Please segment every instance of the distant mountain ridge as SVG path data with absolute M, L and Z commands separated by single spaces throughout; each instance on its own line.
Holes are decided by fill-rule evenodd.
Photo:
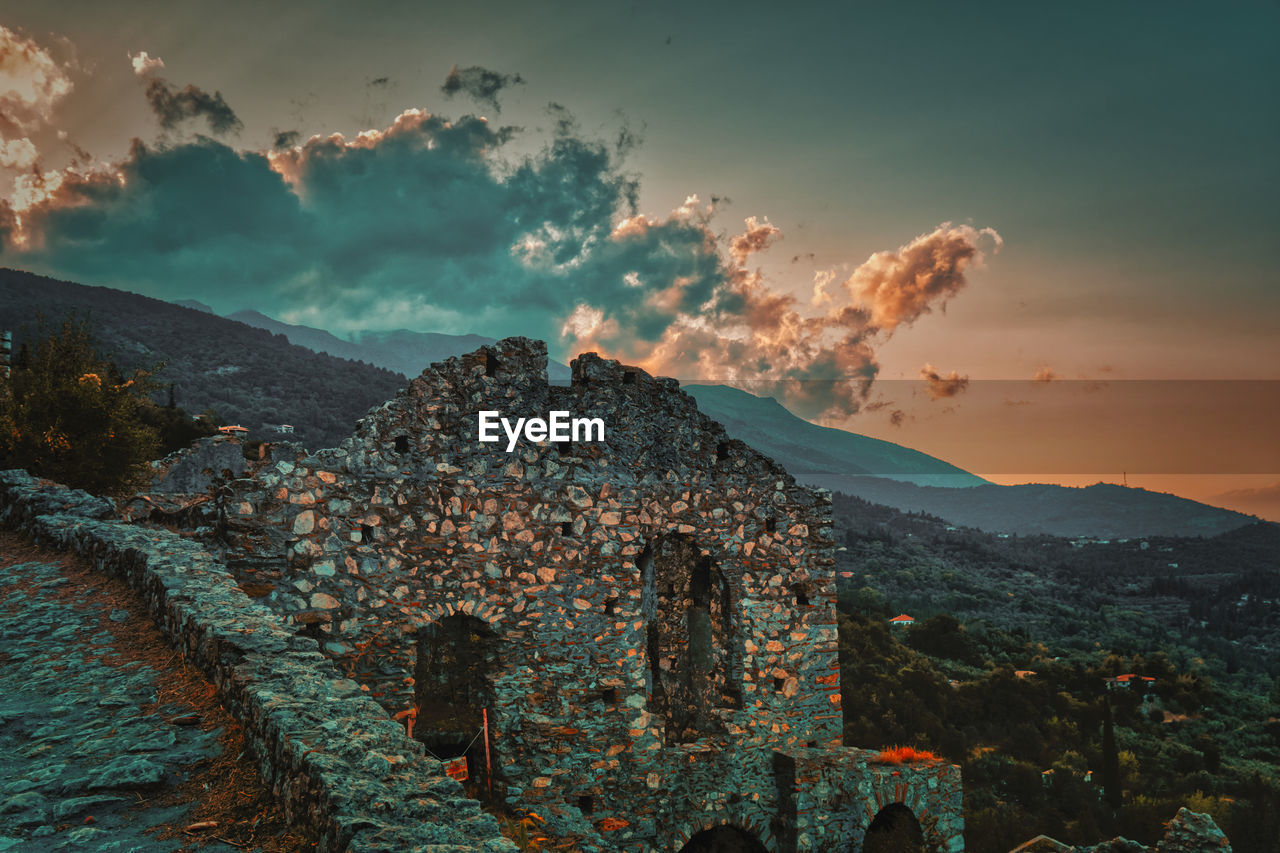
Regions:
M 724 386 L 689 385 L 684 388 L 698 400 L 699 408 L 725 425 L 730 434 L 780 462 L 799 481 L 857 497 L 906 512 L 925 512 L 956 524 L 996 533 L 1102 538 L 1128 538 L 1150 536 L 1214 536 L 1256 521 L 1253 517 L 1171 495 L 1109 484 L 1072 488 L 1048 484 L 1005 486 L 993 484 L 950 464 L 910 448 L 837 429 L 821 427 L 797 417 L 774 400 Z
M 471 334 L 461 335 L 405 330 L 358 332 L 354 341 L 346 341 L 324 330 L 281 322 L 254 310 L 242 310 L 226 316 L 230 319 L 285 336 L 291 343 L 322 353 L 353 360 L 364 361 L 401 374 L 407 378 L 415 378 L 433 363 L 492 344 L 497 339 Z M 569 381 L 569 367 L 552 361 L 547 368 L 551 381 Z
M 949 489 L 873 477 L 812 477 L 812 484 L 831 488 L 906 512 L 922 512 L 945 519 L 953 524 L 994 532 L 1022 535 L 1046 534 L 1063 537 L 1101 539 L 1155 537 L 1215 536 L 1259 521 L 1254 517 L 1169 494 L 1106 483 L 1077 488 L 1048 484 L 997 485 L 988 483 L 964 489 Z
M 694 396 L 702 410 L 723 424 L 731 434 L 782 463 L 792 475 L 803 482 L 848 492 L 846 481 L 861 477 L 886 478 L 924 485 L 951 488 L 985 485 L 987 481 L 955 466 L 911 448 L 843 430 L 815 425 L 793 414 L 773 398 L 761 397 L 725 385 L 685 385 L 684 390 Z

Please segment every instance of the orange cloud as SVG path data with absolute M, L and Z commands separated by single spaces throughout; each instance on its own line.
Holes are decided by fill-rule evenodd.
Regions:
M 746 269 L 742 261 L 781 235 L 777 227 L 753 218 L 746 220 L 747 231 L 730 239 L 729 259 L 723 262 L 721 282 L 697 312 L 673 310 L 678 300 L 664 298 L 660 307 L 668 309 L 665 329 L 655 342 L 593 335 L 589 340 L 570 340 L 576 351 L 584 344 L 617 357 L 633 360 L 652 372 L 743 385 L 762 380 L 776 381 L 775 390 L 795 412 L 827 422 L 840 422 L 864 406 L 879 370 L 874 346 L 899 326 L 906 325 L 964 287 L 967 267 L 981 262 L 984 239 L 999 247 L 1001 238 L 993 230 L 943 224 L 898 249 L 875 254 L 838 288 L 827 288 L 830 278 L 820 282 L 808 304 L 771 287 L 759 272 Z M 615 230 L 614 239 L 649 239 L 651 232 L 674 222 L 705 229 L 707 242 L 714 242 L 708 224 L 689 215 L 698 203 L 693 197 L 664 221 L 633 216 Z M 955 394 L 968 381 L 957 376 Z
M 965 283 L 964 269 L 972 262 L 980 262 L 979 239 L 984 236 L 993 239 L 997 251 L 1003 242 L 992 228 L 977 230 L 969 226 L 945 224 L 893 252 L 885 251 L 874 254 L 844 283 L 851 295 L 871 306 L 871 324 L 890 333 L 899 325 L 912 323 L 920 316 L 931 311 L 933 303 L 944 303 L 960 291 Z
M 927 364 L 920 370 L 920 378 L 926 382 L 927 390 L 931 399 L 937 399 L 953 397 L 966 390 L 970 379 L 966 376 L 962 377 L 954 370 L 944 376 L 931 364 Z
M 730 244 L 731 255 L 737 264 L 745 264 L 747 257 L 752 254 L 766 249 L 773 241 L 781 236 L 781 230 L 767 221 L 767 217 L 764 221 L 759 221 L 753 215 L 745 220 L 747 230 L 743 233 L 734 237 Z

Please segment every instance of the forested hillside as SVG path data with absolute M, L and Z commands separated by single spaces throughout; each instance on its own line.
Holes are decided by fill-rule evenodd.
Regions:
M 906 744 L 939 752 L 963 766 L 966 791 L 966 845 L 978 853 L 1001 853 L 1041 832 L 1072 843 L 1090 843 L 1119 834 L 1151 844 L 1180 805 L 1210 813 L 1227 832 L 1236 851 L 1271 852 L 1280 833 L 1280 628 L 1280 525 L 1260 523 L 1212 538 L 1156 539 L 1113 542 L 991 535 L 837 494 L 835 501 L 842 679 L 847 743 L 868 746 Z M 886 620 L 904 611 L 917 620 L 912 628 L 891 629 Z M 1114 746 L 1109 763 L 1103 734 L 1108 711 L 1113 717 Z M 1103 679 L 1124 674 L 1136 675 L 1138 684 L 1121 688 Z
M 111 288 L 88 287 L 4 268 L 0 272 L 0 327 L 14 332 L 15 355 L 19 355 L 22 343 L 36 335 L 38 313 L 52 326 L 73 313 L 89 322 L 98 350 L 125 370 L 165 363 L 158 380 L 173 384 L 175 404 L 195 414 L 212 409 L 223 422 L 247 426 L 260 438 L 276 437 L 274 426 L 285 423 L 295 426 L 293 438 L 313 449 L 335 445 L 352 432 L 356 421 L 370 408 L 393 396 L 406 382 L 400 375 L 368 364 L 319 354 L 291 344 L 283 337 L 207 313 Z

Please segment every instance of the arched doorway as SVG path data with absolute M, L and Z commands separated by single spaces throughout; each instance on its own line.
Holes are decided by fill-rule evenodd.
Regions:
M 760 840 L 753 835 L 734 826 L 722 825 L 696 833 L 681 849 L 679 853 L 767 853 L 767 849 Z
M 713 709 L 741 707 L 741 658 L 736 646 L 737 630 L 731 584 L 718 563 L 702 552 L 688 537 L 675 535 L 660 538 L 646 547 L 638 561 L 642 585 L 642 614 L 646 622 L 647 694 L 650 711 L 665 718 L 668 743 L 688 742 L 724 729 Z
M 415 673 L 415 702 L 417 710 L 413 736 L 441 760 L 466 755 L 469 781 L 477 786 L 479 795 L 488 793 L 491 781 L 497 781 L 499 762 L 493 751 L 492 720 L 494 674 L 500 659 L 497 636 L 484 621 L 458 612 L 418 631 Z M 494 770 L 494 780 L 488 778 L 484 736 L 476 737 L 483 729 L 486 711 L 490 718 L 490 761 Z
M 886 806 L 876 814 L 867 828 L 862 845 L 862 853 L 920 853 L 924 848 L 924 834 L 920 824 L 913 812 L 902 803 L 893 803 Z

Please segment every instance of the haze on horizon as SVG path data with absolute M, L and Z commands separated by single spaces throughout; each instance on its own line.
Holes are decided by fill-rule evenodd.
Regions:
M 0 16 L 0 264 L 168 299 L 198 298 L 223 314 L 246 308 L 339 333 L 392 328 L 546 338 L 560 358 L 590 348 L 686 379 L 761 384 L 799 415 L 918 448 L 997 481 L 1119 479 L 1280 518 L 1276 334 L 1280 295 L 1271 248 L 1280 234 L 1278 60 L 1270 42 L 1280 16 L 1275 4 L 1078 4 L 1069 8 L 993 2 L 968 6 L 831 4 L 797 13 L 762 4 L 498 4 L 484 9 L 393 3 L 374 16 L 339 3 L 316 3 L 305 12 L 231 2 L 216 16 L 156 4 L 16 3 Z M 1195 380 L 1147 406 L 1131 380 Z M 991 396 L 987 380 L 1017 381 L 1059 393 Z M 1111 383 L 1112 393 L 1061 403 L 1094 383 Z

